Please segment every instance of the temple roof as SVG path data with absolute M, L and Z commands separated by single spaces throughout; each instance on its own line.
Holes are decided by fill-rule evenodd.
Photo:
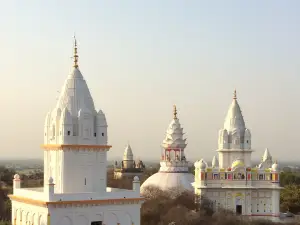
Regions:
M 235 130 L 244 130 L 246 129 L 244 119 L 239 105 L 237 99 L 236 91 L 234 91 L 233 101 L 232 102 L 227 113 L 224 124 L 224 129 L 225 129 L 229 132 L 231 132 Z

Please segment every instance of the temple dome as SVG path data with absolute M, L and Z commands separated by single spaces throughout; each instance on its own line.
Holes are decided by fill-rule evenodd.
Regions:
M 239 131 L 245 131 L 246 128 L 245 125 L 244 119 L 239 105 L 237 101 L 236 92 L 235 90 L 233 100 L 230 106 L 225 119 L 224 126 L 224 130 L 225 128 L 228 132 Z
M 80 109 L 85 109 L 89 111 L 93 114 L 96 114 L 96 112 L 93 100 L 86 82 L 83 77 L 78 67 L 73 67 L 72 71 L 65 81 L 64 85 L 60 94 L 60 96 L 57 103 L 57 108 L 63 109 L 66 107 L 72 116 L 77 116 Z
M 133 160 L 133 153 L 130 145 L 128 144 L 125 149 L 124 152 L 123 156 L 123 160 Z
M 164 191 L 166 191 L 172 189 L 177 189 L 177 188 L 183 191 L 186 190 L 190 191 L 194 191 L 192 184 L 194 181 L 194 175 L 190 173 L 170 173 L 158 172 L 149 177 L 141 186 L 141 193 L 145 192 L 147 186 L 148 187 L 156 187 Z
M 184 134 L 179 121 L 177 117 L 177 111 L 176 106 L 174 106 L 173 119 L 168 127 L 164 141 L 163 139 L 162 147 L 164 148 L 165 154 L 169 154 L 160 162 L 160 168 L 159 172 L 151 176 L 142 184 L 141 189 L 142 195 L 148 187 L 156 187 L 162 190 L 166 191 L 171 189 L 175 189 L 179 191 L 186 191 L 184 190 L 192 191 L 194 190 L 192 184 L 194 181 L 194 174 L 189 173 L 188 166 L 188 162 L 185 157 L 184 152 L 186 145 L 186 139 L 182 138 Z M 170 154 L 170 152 L 174 152 L 174 154 Z

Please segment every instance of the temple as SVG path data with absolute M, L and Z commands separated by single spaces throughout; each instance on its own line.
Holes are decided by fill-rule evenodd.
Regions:
M 163 150 L 160 163 L 160 167 L 159 171 L 151 176 L 142 184 L 141 189 L 142 194 L 146 192 L 148 187 L 156 187 L 162 190 L 168 190 L 175 189 L 179 191 L 179 192 L 187 190 L 193 191 L 192 183 L 194 180 L 194 175 L 189 172 L 189 163 L 186 158 L 184 150 L 186 146 L 186 139 L 182 136 L 184 136 L 183 129 L 181 125 L 177 116 L 177 109 L 174 105 L 173 115 L 173 119 L 170 124 L 167 130 L 165 138 L 162 143 Z
M 44 151 L 44 186 L 35 188 L 22 188 L 19 174 L 15 174 L 13 182 L 13 194 L 9 196 L 12 203 L 12 219 L 13 225 L 22 225 L 26 224 L 39 225 L 113 225 L 124 224 L 131 225 L 140 225 L 140 209 L 143 199 L 140 195 L 140 182 L 138 177 L 133 178 L 133 190 L 120 189 L 107 187 L 107 153 L 111 147 L 108 143 L 107 123 L 105 114 L 100 110 L 96 112 L 93 99 L 86 82 L 78 66 L 77 42 L 75 38 L 74 51 L 74 64 L 71 72 L 66 80 L 55 108 L 47 114 L 44 129 L 44 143 L 42 147 Z
M 218 148 L 218 161 L 215 155 L 212 161 L 212 165 L 208 165 L 204 158 L 195 162 L 195 181 L 193 185 L 200 204 L 203 199 L 208 199 L 216 211 L 221 208 L 231 210 L 239 215 L 256 216 L 273 219 L 279 217 L 280 212 L 279 205 L 281 188 L 279 184 L 279 170 L 277 162 L 272 162 L 272 157 L 268 149 L 266 149 L 259 165 L 253 166 L 251 160 L 251 155 L 253 151 L 251 148 L 251 135 L 250 130 L 246 128 L 243 116 L 237 100 L 236 91 L 235 91 L 232 103 L 228 111 L 223 128 L 219 131 Z
M 133 152 L 131 146 L 128 144 L 124 150 L 123 159 L 119 165 L 117 161 L 115 161 L 114 170 L 114 179 L 128 178 L 130 179 L 136 176 L 140 178 L 141 178 L 145 168 L 145 166 L 142 160 L 134 160 Z

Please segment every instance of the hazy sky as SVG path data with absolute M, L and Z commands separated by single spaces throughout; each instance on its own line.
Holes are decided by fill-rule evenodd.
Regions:
M 72 36 L 75 31 L 79 45 L 79 65 L 91 91 L 97 109 L 101 108 L 106 114 L 109 127 L 109 143 L 113 145 L 108 157 L 122 156 L 125 145 L 130 142 L 135 156 L 144 159 L 159 159 L 161 150 L 160 145 L 167 127 L 172 118 L 172 105 L 176 104 L 179 112 L 178 116 L 188 139 L 187 155 L 188 159 L 199 159 L 203 157 L 209 161 L 216 152 L 218 132 L 223 126 L 224 119 L 232 99 L 232 93 L 235 87 L 238 93 L 238 98 L 247 126 L 252 131 L 253 157 L 259 159 L 268 146 L 274 158 L 289 160 L 297 159 L 299 150 L 300 122 L 300 62 L 300 1 L 253 0 L 247 1 L 154 0 L 148 1 L 129 0 L 83 1 L 77 0 L 13 1 L 1 1 L 0 18 L 0 36 L 1 112 L 0 121 L 1 157 L 24 157 L 31 158 L 42 157 L 43 129 L 46 112 L 54 108 L 60 90 L 72 66 Z

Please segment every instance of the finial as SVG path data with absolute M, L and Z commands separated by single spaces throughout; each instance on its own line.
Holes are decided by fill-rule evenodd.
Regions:
M 173 113 L 174 117 L 172 118 L 177 119 L 177 109 L 175 104 L 173 107 Z
M 236 89 L 234 90 L 233 99 L 235 99 L 236 101 L 237 97 Z
M 77 46 L 77 41 L 74 33 L 74 57 L 73 55 L 74 61 L 74 65 L 72 65 L 76 68 L 78 68 L 78 61 Z

